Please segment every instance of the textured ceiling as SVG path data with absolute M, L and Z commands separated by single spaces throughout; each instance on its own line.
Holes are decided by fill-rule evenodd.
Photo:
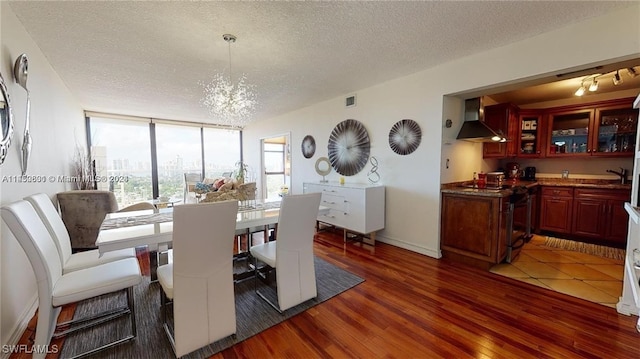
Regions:
M 228 67 L 228 48 L 221 35 L 225 33 L 235 34 L 239 39 L 232 47 L 233 73 L 244 72 L 249 82 L 257 86 L 260 105 L 256 121 L 352 92 L 371 85 L 412 73 L 461 57 L 517 41 L 626 6 L 632 2 L 542 2 L 484 2 L 178 2 L 65 1 L 29 2 L 10 2 L 11 8 L 63 81 L 86 110 L 211 123 L 207 111 L 200 105 L 202 83 Z

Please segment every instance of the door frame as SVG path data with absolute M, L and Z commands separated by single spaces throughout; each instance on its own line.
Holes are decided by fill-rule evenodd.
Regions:
M 285 182 L 289 187 L 289 193 L 291 193 L 292 173 L 291 162 L 291 132 L 285 132 L 260 138 L 260 179 L 261 194 L 260 195 L 263 200 L 267 198 L 267 177 L 265 165 L 265 143 L 269 143 L 269 139 L 284 138 L 284 164 Z

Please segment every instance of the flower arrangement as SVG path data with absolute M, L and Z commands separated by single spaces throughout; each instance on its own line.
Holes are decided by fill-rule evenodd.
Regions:
M 74 185 L 76 190 L 87 190 L 96 189 L 94 180 L 95 178 L 95 171 L 94 164 L 89 155 L 84 149 L 78 145 L 76 145 L 71 167 L 72 175 L 75 179 Z
M 281 197 L 288 195 L 289 191 L 289 189 L 288 185 L 281 185 L 279 190 L 278 195 Z

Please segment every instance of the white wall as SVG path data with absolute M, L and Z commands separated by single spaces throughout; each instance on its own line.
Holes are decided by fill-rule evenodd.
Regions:
M 0 204 L 6 204 L 37 192 L 44 192 L 51 196 L 70 187 L 48 180 L 43 183 L 12 183 L 10 178 L 21 174 L 19 158 L 26 112 L 26 91 L 13 81 L 13 63 L 22 52 L 27 54 L 29 61 L 27 86 L 30 90 L 31 104 L 31 121 L 30 126 L 33 143 L 27 174 L 46 176 L 69 175 L 69 165 L 72 158 L 76 140 L 81 144 L 85 145 L 84 114 L 79 104 L 73 97 L 15 16 L 6 2 L 1 2 L 1 15 L 0 71 L 7 85 L 16 123 L 14 139 L 5 162 L 0 168 Z M 2 221 L 0 243 L 0 302 L 1 306 L 0 333 L 1 344 L 11 344 L 12 336 L 24 328 L 19 328 L 32 316 L 37 293 L 33 271 L 21 247 Z
M 292 132 L 292 149 L 293 193 L 301 193 L 303 181 L 317 181 L 321 178 L 313 171 L 316 159 L 327 154 L 326 144 L 333 127 L 341 121 L 351 118 L 362 122 L 368 130 L 371 141 L 371 155 L 378 158 L 383 185 L 387 185 L 386 198 L 386 227 L 377 238 L 382 241 L 435 257 L 440 257 L 439 241 L 440 183 L 468 179 L 475 168 L 488 169 L 496 165 L 496 161 L 482 161 L 475 144 L 449 140 L 462 125 L 461 104 L 452 99 L 445 100 L 446 95 L 471 93 L 506 84 L 545 77 L 550 74 L 589 67 L 595 64 L 640 57 L 639 19 L 640 9 L 638 5 L 519 42 L 460 59 L 408 76 L 357 91 L 357 107 L 344 108 L 344 97 L 336 98 L 248 126 L 244 133 L 245 158 L 249 165 L 259 168 L 259 137 L 288 131 Z M 413 119 L 420 124 L 423 134 L 422 143 L 415 152 L 407 156 L 395 155 L 388 146 L 388 132 L 392 125 L 402 119 Z M 304 159 L 299 148 L 302 138 L 308 134 L 314 135 L 318 149 L 312 159 Z M 360 173 L 346 179 L 351 182 L 367 182 L 366 174 L 371 166 L 366 166 Z M 452 128 L 444 128 L 444 121 L 448 118 L 453 120 Z M 329 176 L 329 180 L 337 180 L 339 175 L 334 172 Z M 446 158 L 451 158 L 446 170 Z M 597 44 L 597 51 L 593 51 L 593 44 Z

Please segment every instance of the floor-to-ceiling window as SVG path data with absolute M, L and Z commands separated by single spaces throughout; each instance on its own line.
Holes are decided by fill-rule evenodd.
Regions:
M 237 168 L 236 164 L 241 158 L 241 151 L 239 131 L 218 128 L 204 127 L 203 129 L 205 168 L 205 177 L 214 178 L 221 177 L 223 174 L 232 172 Z
M 208 178 L 216 178 L 235 169 L 235 164 L 241 160 L 241 131 L 185 122 L 132 118 L 117 116 L 87 114 L 90 136 L 89 141 L 92 157 L 95 161 L 98 178 L 116 179 L 97 183 L 98 189 L 114 191 L 120 207 L 161 196 L 182 201 L 185 187 L 184 173 L 197 173 Z
M 128 205 L 153 198 L 149 124 L 141 121 L 120 120 L 98 117 L 92 117 L 90 128 L 91 154 L 95 161 L 97 188 L 101 190 L 110 190 L 114 193 L 120 207 Z
M 201 127 L 190 126 L 161 123 L 156 123 L 155 128 L 159 195 L 171 198 L 179 198 L 184 195 L 184 173 L 198 173 L 202 179 L 202 160 Z

